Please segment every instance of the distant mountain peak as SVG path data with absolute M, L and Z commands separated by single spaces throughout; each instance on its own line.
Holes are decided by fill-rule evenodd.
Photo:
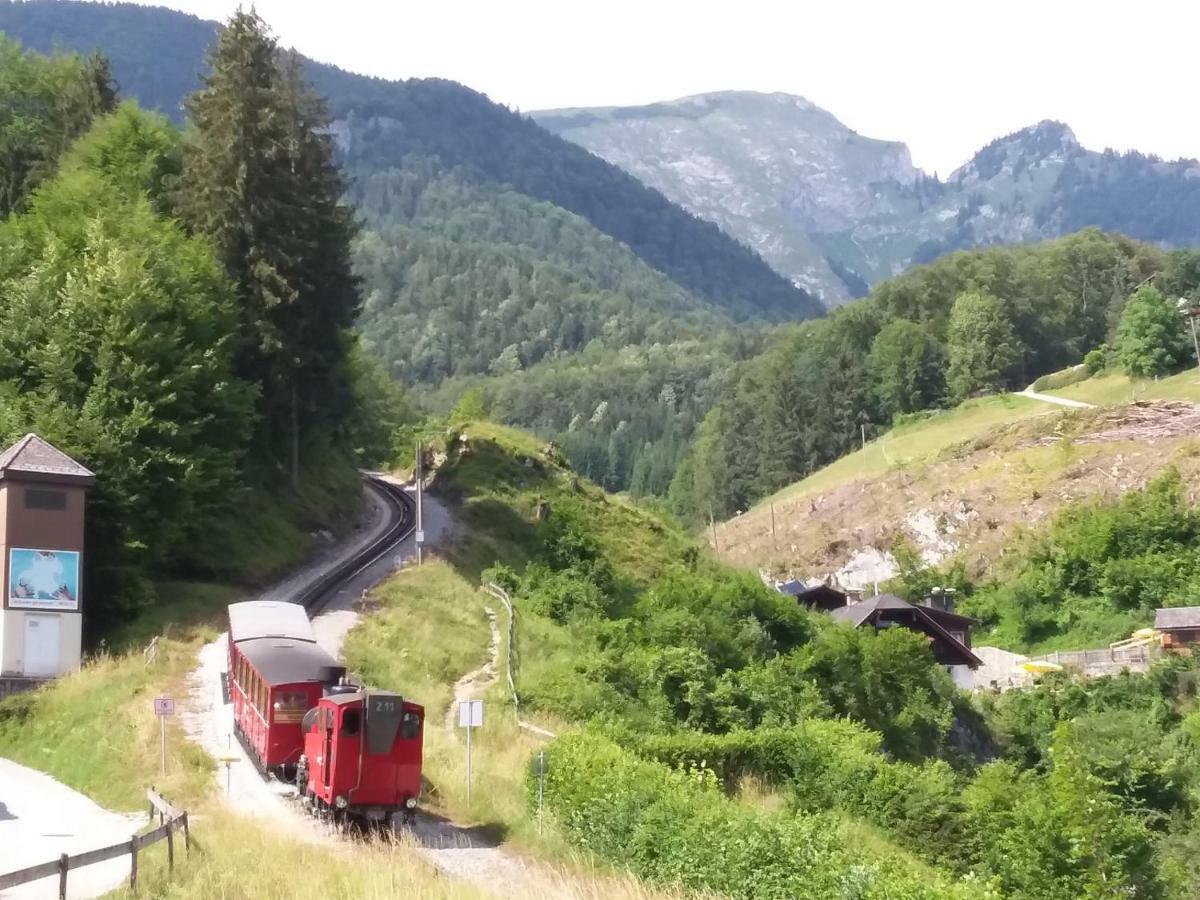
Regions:
M 1000 174 L 1003 170 L 1064 162 L 1083 149 L 1072 129 L 1064 123 L 1047 119 L 1021 129 L 991 142 L 975 154 L 970 161 L 950 175 L 951 182 L 986 181 Z

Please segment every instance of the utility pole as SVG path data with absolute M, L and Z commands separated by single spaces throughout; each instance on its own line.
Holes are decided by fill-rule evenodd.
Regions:
M 712 536 L 712 541 L 715 554 L 719 559 L 720 553 L 717 537 L 717 532 L 714 518 L 711 506 L 710 507 L 710 525 Z
M 1194 347 L 1196 353 L 1198 366 L 1200 366 L 1200 340 L 1197 336 L 1197 317 L 1200 316 L 1200 308 L 1195 307 L 1191 307 L 1187 314 L 1190 324 Z
M 416 527 L 415 538 L 416 560 L 419 567 L 422 563 L 422 554 L 424 538 L 423 527 L 423 442 L 418 440 L 416 448 L 415 474 L 416 494 Z

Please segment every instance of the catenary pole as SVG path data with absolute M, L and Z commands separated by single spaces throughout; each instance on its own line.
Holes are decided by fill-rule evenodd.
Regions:
M 416 450 L 415 474 L 416 490 L 416 538 L 415 543 L 417 564 L 421 566 L 422 560 L 423 540 L 423 443 L 418 440 Z

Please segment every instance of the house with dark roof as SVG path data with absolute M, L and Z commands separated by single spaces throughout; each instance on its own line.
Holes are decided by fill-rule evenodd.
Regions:
M 983 663 L 971 650 L 969 627 L 971 619 L 943 609 L 910 603 L 894 595 L 882 594 L 833 610 L 831 616 L 856 628 L 872 627 L 878 630 L 895 627 L 902 627 L 925 635 L 935 660 L 948 667 L 965 666 L 973 670 Z
M 1200 607 L 1160 608 L 1156 612 L 1154 629 L 1160 633 L 1162 648 L 1167 649 L 1178 649 L 1189 648 L 1200 642 Z
M 800 605 L 813 610 L 828 612 L 846 605 L 848 601 L 847 594 L 822 582 L 811 587 L 796 579 L 776 584 L 776 589 L 781 593 L 795 597 Z
M 96 479 L 92 472 L 40 437 L 31 432 L 0 453 L 0 569 L 5 589 L 3 607 L 0 611 L 0 695 L 79 668 L 81 660 L 82 614 L 82 564 L 86 492 Z

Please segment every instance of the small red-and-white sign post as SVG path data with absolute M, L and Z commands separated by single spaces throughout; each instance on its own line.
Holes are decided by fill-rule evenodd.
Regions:
M 175 715 L 175 702 L 173 698 L 160 697 L 153 700 L 154 713 L 158 716 L 160 724 L 160 748 L 161 774 L 165 776 L 166 770 L 165 717 Z

